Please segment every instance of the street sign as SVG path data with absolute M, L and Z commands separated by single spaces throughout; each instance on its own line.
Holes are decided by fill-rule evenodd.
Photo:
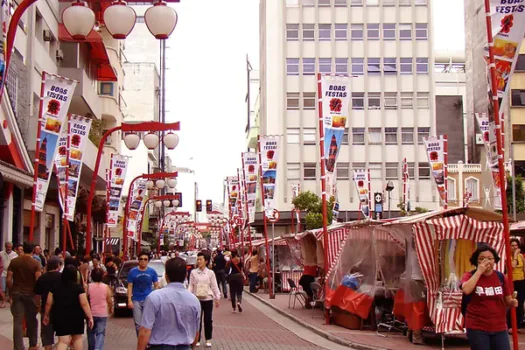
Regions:
M 383 211 L 383 195 L 381 192 L 378 192 L 374 193 L 374 211 L 376 215 L 376 219 L 381 219 L 381 214 Z
M 268 221 L 272 222 L 273 223 L 278 222 L 280 218 L 280 214 L 278 210 L 276 209 L 274 209 L 271 216 L 268 215 L 267 217 Z

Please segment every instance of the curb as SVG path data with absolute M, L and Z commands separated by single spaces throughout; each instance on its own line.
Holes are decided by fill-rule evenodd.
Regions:
M 362 344 L 349 341 L 340 337 L 336 336 L 296 317 L 272 304 L 272 303 L 259 296 L 258 295 L 245 290 L 245 292 L 272 309 L 282 315 L 288 318 L 306 328 L 323 337 L 328 340 L 343 346 L 347 346 L 359 350 L 389 350 L 384 348 L 379 348 L 375 346 Z

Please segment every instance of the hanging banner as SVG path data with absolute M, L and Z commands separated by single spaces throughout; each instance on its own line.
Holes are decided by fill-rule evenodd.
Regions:
M 243 160 L 243 168 L 244 175 L 246 195 L 246 202 L 248 214 L 248 222 L 252 224 L 255 220 L 255 206 L 257 186 L 257 182 L 258 158 L 256 152 L 246 152 L 242 154 Z
M 410 182 L 408 168 L 408 164 L 406 158 L 404 158 L 403 161 L 403 185 L 404 183 L 403 192 L 403 199 L 404 209 L 407 214 L 407 216 L 411 209 L 410 206 Z
M 35 209 L 40 212 L 43 210 L 44 205 L 49 183 L 53 168 L 59 138 L 69 107 L 70 102 L 77 82 L 57 76 L 45 74 L 45 78 L 44 83 L 40 114 L 40 140 L 38 148 L 36 151 L 38 160 L 35 169 L 37 175 Z
M 137 238 L 137 233 L 138 225 L 140 221 L 141 217 L 141 209 L 146 199 L 146 187 L 147 179 L 138 179 L 134 184 L 133 188 L 131 191 L 131 198 L 129 211 L 128 216 L 127 233 L 129 238 L 136 240 Z
M 279 141 L 277 137 L 271 136 L 260 136 L 259 145 L 261 164 L 260 163 L 262 175 L 260 180 L 263 185 L 263 191 L 262 198 L 264 199 L 263 206 L 267 216 L 273 216 L 273 212 L 275 208 L 275 204 L 274 202 L 276 186 L 277 170 L 279 155 Z
M 76 115 L 71 115 L 68 128 L 66 118 L 59 141 L 58 153 L 55 160 L 57 167 L 57 175 L 60 185 L 60 191 L 61 195 L 59 199 L 61 203 L 62 209 L 64 209 L 63 201 L 66 185 L 66 171 L 68 171 L 67 178 L 67 209 L 66 218 L 70 221 L 74 221 L 74 217 L 80 179 L 83 162 L 83 157 L 89 134 L 91 127 L 92 120 Z M 69 157 L 67 155 L 67 131 L 69 127 Z M 70 163 L 66 165 L 68 157 Z
M 444 140 L 442 136 L 438 137 L 440 138 L 435 137 L 423 138 L 430 167 L 431 174 L 435 181 L 441 201 L 443 205 L 446 203 L 445 172 L 446 163 L 445 165 L 444 147 Z
M 8 1 L 6 0 L 1 0 L 0 18 L 0 22 L 2 26 L 1 30 L 0 43 L 0 92 L 0 96 L 2 95 L 3 91 L 4 84 L 6 63 L 5 61 L 6 39 L 10 13 Z
M 336 196 L 336 177 L 335 172 L 337 159 L 347 121 L 348 115 L 350 98 L 349 87 L 350 77 L 321 75 L 321 110 L 324 129 L 324 135 L 326 178 L 327 193 L 331 198 Z
M 237 202 L 240 190 L 239 189 L 239 185 L 238 180 L 236 176 L 230 176 L 226 178 L 228 194 L 229 205 L 230 213 L 230 217 L 233 217 L 233 215 L 237 215 L 238 211 Z
M 368 172 L 364 169 L 357 169 L 353 171 L 353 178 L 357 190 L 358 196 L 360 203 L 360 208 L 365 218 L 370 218 L 370 214 L 369 191 L 369 187 Z
M 504 112 L 508 99 L 509 82 L 515 69 L 520 48 L 522 42 L 525 34 L 525 3 L 520 0 L 490 0 L 494 59 L 495 59 L 496 75 L 498 94 L 498 99 L 500 103 L 500 115 Z M 488 57 L 488 48 L 485 46 L 485 56 Z
M 110 227 L 116 227 L 118 223 L 118 218 L 121 206 L 122 193 L 124 182 L 126 175 L 129 157 L 118 154 L 111 154 L 110 175 L 110 180 L 108 184 L 109 188 L 109 196 L 107 226 Z

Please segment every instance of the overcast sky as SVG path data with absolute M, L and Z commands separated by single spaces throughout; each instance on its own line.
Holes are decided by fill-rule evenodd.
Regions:
M 181 121 L 180 142 L 178 149 L 170 153 L 175 166 L 190 167 L 196 171 L 196 175 L 180 175 L 177 190 L 183 192 L 184 210 L 193 210 L 193 182 L 198 181 L 199 199 L 211 199 L 215 202 L 222 202 L 224 177 L 236 175 L 236 170 L 240 165 L 240 156 L 245 144 L 246 108 L 244 101 L 246 92 L 246 76 L 245 55 L 249 55 L 253 69 L 259 69 L 259 31 L 258 0 L 183 0 L 175 6 L 179 16 L 178 26 L 168 44 L 167 121 Z M 462 50 L 464 46 L 463 29 L 463 0 L 434 0 L 435 49 Z

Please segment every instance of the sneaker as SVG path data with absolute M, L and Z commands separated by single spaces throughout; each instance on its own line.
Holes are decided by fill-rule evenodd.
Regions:
M 196 346 L 199 347 L 201 345 L 200 342 L 197 342 Z
M 234 308 L 232 311 L 232 313 L 236 313 L 236 309 Z
M 237 304 L 237 306 L 240 314 L 241 312 L 242 314 L 242 307 L 240 303 Z
M 211 341 L 207 341 L 205 346 L 208 348 L 211 348 L 212 346 Z

